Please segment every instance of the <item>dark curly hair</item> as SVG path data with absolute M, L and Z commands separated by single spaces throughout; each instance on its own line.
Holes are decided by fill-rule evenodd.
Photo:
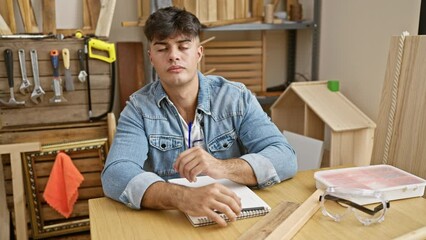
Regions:
M 194 37 L 199 36 L 202 27 L 200 22 L 197 17 L 193 14 L 183 9 L 178 8 L 174 7 L 166 7 L 158 10 L 150 15 L 145 24 L 144 31 L 145 35 L 150 42 L 154 39 L 163 40 L 169 37 L 171 37 L 177 34 L 183 34 L 187 36 Z

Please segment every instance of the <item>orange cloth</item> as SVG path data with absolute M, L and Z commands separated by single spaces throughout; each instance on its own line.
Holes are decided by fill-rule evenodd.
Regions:
M 73 210 L 73 207 L 78 197 L 78 189 L 84 178 L 79 171 L 75 166 L 69 156 L 63 152 L 59 152 L 57 155 L 48 180 L 45 190 L 43 194 L 44 198 L 49 205 L 61 214 L 66 218 L 70 216 Z

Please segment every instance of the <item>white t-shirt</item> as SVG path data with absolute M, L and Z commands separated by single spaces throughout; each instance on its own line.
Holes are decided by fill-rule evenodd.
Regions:
M 202 115 L 196 112 L 195 117 L 193 121 L 187 124 L 181 115 L 179 113 L 179 116 L 181 120 L 182 127 L 184 131 L 185 145 L 189 148 L 196 146 L 199 146 L 205 149 L 204 136 L 202 128 L 200 123 L 201 121 Z

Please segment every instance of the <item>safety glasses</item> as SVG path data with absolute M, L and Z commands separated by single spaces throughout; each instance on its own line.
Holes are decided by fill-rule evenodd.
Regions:
M 389 202 L 385 200 L 381 192 L 371 190 L 334 187 L 328 187 L 325 191 L 323 195 L 320 196 L 320 202 L 323 215 L 331 217 L 333 220 L 338 222 L 351 212 L 355 215 L 358 220 L 364 225 L 368 225 L 379 222 L 383 222 L 386 211 L 390 206 Z M 358 203 L 375 203 L 365 206 Z

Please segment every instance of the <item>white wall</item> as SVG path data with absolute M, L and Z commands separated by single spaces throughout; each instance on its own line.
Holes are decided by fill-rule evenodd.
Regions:
M 334 79 L 340 79 L 342 92 L 373 120 L 377 119 L 378 110 L 386 66 L 389 44 L 391 36 L 400 34 L 404 31 L 409 31 L 412 35 L 417 35 L 421 0 L 359 0 L 355 1 L 345 0 L 322 0 L 321 20 L 319 72 L 319 79 L 323 80 Z M 266 77 L 267 86 L 274 86 L 280 84 L 285 80 L 286 72 L 286 48 L 285 31 L 268 31 Z M 123 41 L 140 41 L 144 39 L 141 27 L 121 27 L 121 21 L 137 21 L 137 0 L 126 0 L 125 3 L 117 3 L 110 32 L 110 41 L 114 42 Z M 296 72 L 303 74 L 310 78 L 311 64 L 311 30 L 300 30 L 298 34 Z M 303 14 L 305 18 L 312 19 L 313 5 L 313 0 L 299 0 L 303 5 Z
M 322 7 L 319 78 L 324 80 L 333 79 L 340 80 L 341 92 L 373 120 L 377 120 L 378 111 L 387 62 L 390 40 L 391 36 L 399 35 L 404 31 L 408 31 L 413 35 L 417 35 L 421 0 L 376 0 L 372 1 L 366 0 L 351 1 L 347 0 L 323 0 Z

